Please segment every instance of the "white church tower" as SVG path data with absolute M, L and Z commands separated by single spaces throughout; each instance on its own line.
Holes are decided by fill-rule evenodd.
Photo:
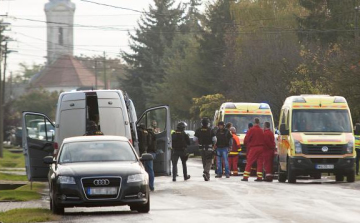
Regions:
M 71 0 L 50 0 L 45 6 L 45 10 L 47 21 L 47 52 L 48 64 L 52 64 L 55 60 L 63 55 L 68 55 L 73 56 L 73 45 L 74 33 L 73 29 L 74 19 L 74 15 L 76 7 L 74 3 L 71 2 Z

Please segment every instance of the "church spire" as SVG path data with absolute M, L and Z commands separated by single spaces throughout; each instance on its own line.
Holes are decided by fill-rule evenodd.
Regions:
M 49 2 L 45 4 L 45 10 L 47 22 L 47 54 L 48 64 L 52 64 L 55 60 L 63 55 L 73 55 L 73 40 L 74 36 L 73 31 L 74 18 L 75 8 L 76 10 L 75 4 L 70 1 L 72 0 L 49 0 Z

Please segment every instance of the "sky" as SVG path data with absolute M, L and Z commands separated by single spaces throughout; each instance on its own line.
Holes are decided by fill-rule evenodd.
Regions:
M 78 0 L 72 0 L 76 5 L 74 23 L 89 26 L 102 26 L 111 27 L 112 30 L 100 28 L 78 27 L 74 27 L 74 55 L 85 55 L 89 56 L 98 55 L 102 55 L 104 50 L 109 57 L 119 57 L 120 50 L 129 51 L 128 43 L 129 39 L 128 30 L 134 30 L 142 13 L 98 5 Z M 24 62 L 27 64 L 40 63 L 45 63 L 46 59 L 46 24 L 42 22 L 27 21 L 22 19 L 29 19 L 45 21 L 46 19 L 44 9 L 44 5 L 50 0 L 0 0 L 0 15 L 8 14 L 8 17 L 2 17 L 4 21 L 11 23 L 11 30 L 5 33 L 15 41 L 9 43 L 10 49 L 18 52 L 10 53 L 8 59 L 8 70 L 16 74 L 20 71 L 19 63 Z M 147 10 L 150 4 L 152 4 L 153 0 L 92 0 L 92 1 L 115 6 L 128 8 L 140 11 Z M 13 17 L 20 18 L 15 20 Z

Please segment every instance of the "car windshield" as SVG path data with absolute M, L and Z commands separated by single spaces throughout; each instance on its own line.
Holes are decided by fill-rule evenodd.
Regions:
M 231 122 L 236 129 L 238 134 L 243 134 L 247 132 L 249 123 L 254 123 L 254 119 L 257 118 L 261 119 L 260 120 L 260 127 L 263 128 L 263 123 L 265 122 L 269 122 L 270 124 L 270 129 L 273 129 L 273 124 L 271 115 L 225 115 L 224 120 L 225 123 Z
M 348 132 L 348 133 L 352 132 L 350 121 L 350 117 L 347 110 L 334 110 L 322 109 L 320 110 L 293 110 L 292 117 L 292 132 Z
M 52 125 L 49 123 L 47 123 L 46 126 L 48 132 L 51 130 L 55 130 L 53 125 Z M 40 125 L 39 132 L 45 132 L 45 124 L 40 124 L 39 127 Z
M 59 162 L 62 163 L 88 162 L 96 162 L 119 161 L 136 161 L 137 159 L 135 154 L 132 148 L 128 142 L 124 141 L 91 141 L 87 142 L 76 142 L 68 143 L 64 144 L 61 150 Z

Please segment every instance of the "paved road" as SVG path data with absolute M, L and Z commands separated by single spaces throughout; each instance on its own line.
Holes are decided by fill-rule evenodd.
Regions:
M 190 181 L 184 182 L 179 176 L 179 181 L 173 183 L 170 177 L 156 177 L 156 191 L 151 194 L 151 212 L 147 214 L 140 214 L 130 211 L 128 207 L 90 208 L 80 208 L 66 209 L 66 213 L 61 222 L 146 222 L 169 222 L 173 223 L 182 222 L 222 222 L 278 222 L 360 222 L 360 190 L 355 187 L 360 187 L 360 183 L 350 184 L 346 183 L 336 184 L 331 180 L 323 178 L 322 180 L 302 180 L 296 185 L 279 183 L 253 182 L 253 178 L 248 182 L 241 182 L 239 177 L 217 179 L 212 178 L 210 182 L 203 182 L 201 166 L 199 160 L 192 159 L 189 164 Z

